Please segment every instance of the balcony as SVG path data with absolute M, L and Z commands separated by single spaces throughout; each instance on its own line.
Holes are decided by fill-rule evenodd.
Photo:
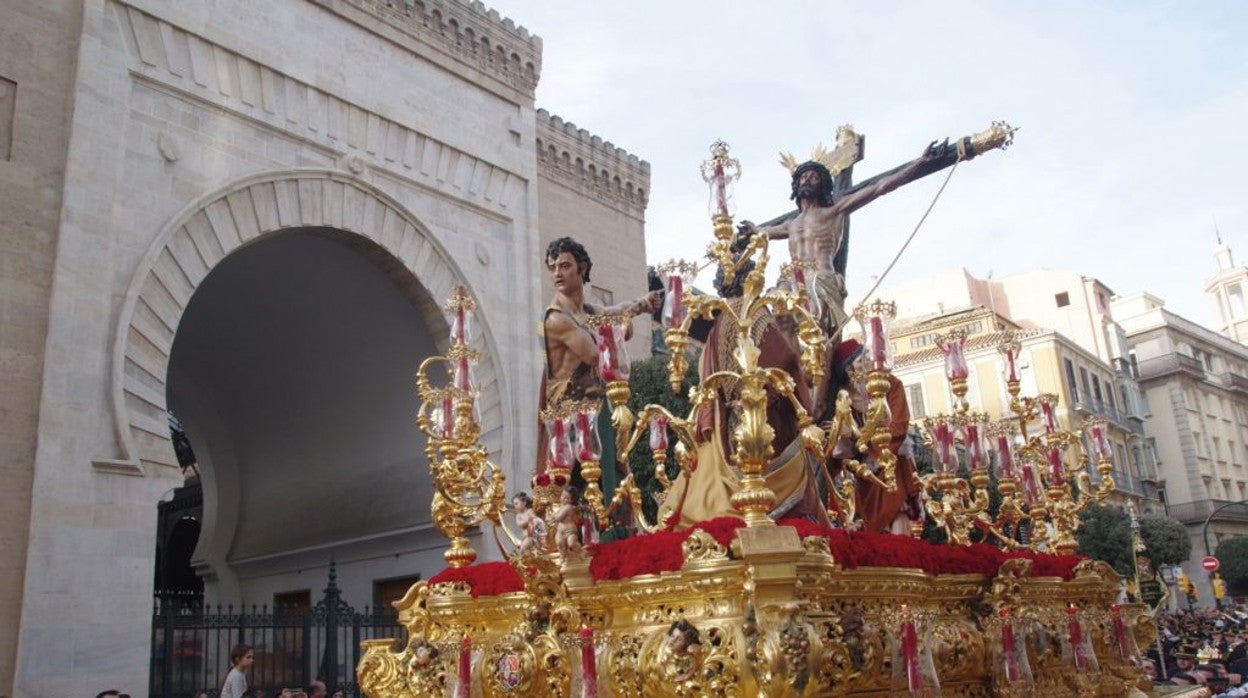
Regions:
M 1118 428 L 1130 433 L 1143 435 L 1142 420 L 1117 409 L 1101 401 L 1081 397 L 1077 397 L 1073 406 L 1075 410 L 1080 412 L 1087 416 L 1097 416 L 1105 418 Z
M 1139 381 L 1147 381 L 1178 373 L 1201 379 L 1205 378 L 1205 371 L 1200 361 L 1195 358 L 1176 353 L 1155 357 L 1138 363 Z
M 1231 389 L 1239 392 L 1248 396 L 1248 378 L 1232 372 L 1227 372 L 1222 375 L 1224 384 Z
M 1228 500 L 1222 500 L 1207 499 L 1190 502 L 1168 504 L 1168 515 L 1186 524 L 1203 523 L 1212 511 L 1221 506 L 1232 503 Z M 1214 520 L 1221 521 L 1231 521 L 1248 523 L 1248 503 L 1228 507 L 1220 512 Z

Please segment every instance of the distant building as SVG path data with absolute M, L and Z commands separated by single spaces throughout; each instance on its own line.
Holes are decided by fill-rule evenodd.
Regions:
M 1219 241 L 1214 254 L 1217 267 L 1215 275 L 1206 282 L 1205 290 L 1213 299 L 1218 320 L 1216 331 L 1241 344 L 1248 344 L 1248 305 L 1245 301 L 1245 293 L 1248 293 L 1248 267 L 1235 265 L 1230 248 Z
M 1200 585 L 1208 583 L 1197 562 L 1205 553 L 1204 523 L 1209 520 L 1209 550 L 1226 537 L 1248 535 L 1248 506 L 1222 507 L 1248 498 L 1248 347 L 1165 309 L 1163 301 L 1144 292 L 1115 300 L 1113 310 L 1127 333 L 1132 358 L 1147 405 L 1145 428 L 1156 451 L 1160 472 L 1159 489 L 1169 515 L 1187 525 L 1193 541 L 1193 561 L 1185 566 L 1189 575 Z M 1208 598 L 1208 588 L 1203 589 L 1201 598 Z

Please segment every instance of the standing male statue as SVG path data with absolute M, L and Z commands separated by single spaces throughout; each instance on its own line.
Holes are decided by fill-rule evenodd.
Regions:
M 624 315 L 630 317 L 656 311 L 661 305 L 660 292 L 652 292 L 635 300 L 605 308 L 596 307 L 585 302 L 585 288 L 590 279 L 592 262 L 585 248 L 569 236 L 551 242 L 545 253 L 544 261 L 555 287 L 555 296 L 544 312 L 539 332 L 543 340 L 545 363 L 539 400 L 539 411 L 567 400 L 600 399 L 604 396 L 603 384 L 597 372 L 598 355 L 594 332 L 586 323 L 588 316 L 594 314 Z M 610 410 L 604 409 L 600 411 L 599 431 L 604 449 L 603 457 L 602 490 L 608 498 L 618 481 L 615 467 L 606 466 L 614 463 L 614 438 L 610 438 Z M 538 472 L 545 471 L 548 445 L 544 423 L 539 418 Z

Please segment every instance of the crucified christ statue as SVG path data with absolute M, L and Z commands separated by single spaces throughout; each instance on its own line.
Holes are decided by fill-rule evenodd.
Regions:
M 1005 147 L 1011 142 L 1014 129 L 998 121 L 989 130 L 951 142 L 932 141 L 916 159 L 856 184 L 850 184 L 850 171 L 854 162 L 862 158 L 863 139 L 846 126 L 838 130 L 838 147 L 829 155 L 839 160 L 835 176 L 825 164 L 814 160 L 792 167 L 791 197 L 797 204 L 797 210 L 756 227 L 750 221 L 743 221 L 737 229 L 740 239 L 763 233 L 770 239 L 787 239 L 795 270 L 808 263 L 813 271 L 813 278 L 806 278 L 807 291 L 815 297 L 816 318 L 830 341 L 834 343 L 843 330 L 847 317 L 844 307 L 846 292 L 844 277 L 846 263 L 849 215 L 879 197 L 904 185 L 993 148 Z M 824 392 L 816 386 L 816 409 L 823 404 Z

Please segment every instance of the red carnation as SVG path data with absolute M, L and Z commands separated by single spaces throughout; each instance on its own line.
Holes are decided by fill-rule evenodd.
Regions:
M 563 487 L 567 481 L 565 476 L 561 475 L 554 475 L 554 484 L 559 487 Z
M 535 476 L 533 481 L 535 486 L 540 487 L 544 487 L 550 485 L 550 477 L 545 473 L 540 473 Z

